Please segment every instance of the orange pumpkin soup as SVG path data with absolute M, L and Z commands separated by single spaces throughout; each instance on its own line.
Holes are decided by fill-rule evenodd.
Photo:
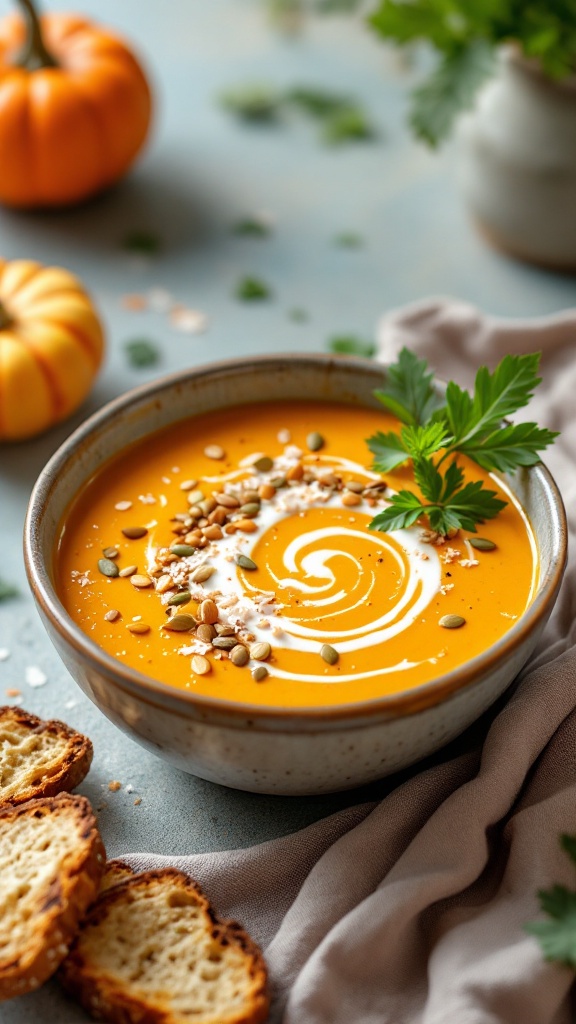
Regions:
M 486 650 L 516 622 L 531 601 L 538 569 L 535 541 L 525 515 L 503 483 L 460 456 L 467 478 L 484 480 L 508 502 L 503 512 L 480 529 L 482 551 L 469 543 L 478 537 L 460 530 L 452 539 L 437 538 L 417 525 L 390 533 L 370 531 L 368 525 L 393 491 L 411 482 L 407 468 L 383 478 L 371 470 L 365 439 L 378 430 L 395 429 L 396 421 L 380 411 L 326 403 L 287 402 L 236 407 L 199 416 L 168 428 L 135 445 L 101 468 L 73 503 L 62 526 L 55 567 L 59 592 L 69 613 L 91 639 L 111 656 L 166 684 L 206 695 L 268 706 L 309 706 L 346 704 L 414 688 L 448 672 Z

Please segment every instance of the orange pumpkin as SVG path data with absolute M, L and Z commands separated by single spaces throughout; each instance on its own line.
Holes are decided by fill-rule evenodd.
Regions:
M 101 361 L 103 352 L 103 334 L 101 325 L 90 299 L 78 280 L 65 269 L 44 266 L 32 261 L 20 260 L 9 262 L 0 260 L 0 440 L 15 440 L 33 436 L 65 418 L 77 408 L 89 391 Z
M 151 100 L 148 83 L 135 57 L 120 39 L 77 15 L 54 13 L 38 19 L 31 0 L 19 0 L 25 18 L 14 15 L 0 20 L 0 201 L 12 206 L 25 208 L 69 205 L 85 199 L 112 184 L 127 171 L 146 138 L 150 122 Z

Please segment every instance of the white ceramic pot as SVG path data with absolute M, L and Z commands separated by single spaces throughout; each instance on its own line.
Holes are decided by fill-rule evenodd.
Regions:
M 474 111 L 462 118 L 459 131 L 460 147 L 459 179 L 464 198 L 475 221 L 494 244 L 520 258 L 564 270 L 576 270 L 576 76 L 556 82 L 542 74 L 537 65 L 524 59 L 511 47 L 500 53 L 498 72 L 481 91 Z

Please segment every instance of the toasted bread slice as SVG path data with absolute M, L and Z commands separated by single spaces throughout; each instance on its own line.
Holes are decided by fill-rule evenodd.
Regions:
M 59 721 L 45 721 L 16 707 L 0 706 L 0 805 L 6 803 L 17 805 L 38 797 L 51 797 L 62 791 L 69 791 L 79 784 L 88 772 L 92 760 L 93 750 L 90 740 Z
M 262 1024 L 268 1017 L 269 1004 L 266 988 L 266 966 L 259 950 L 237 923 L 218 921 L 200 888 L 184 874 L 171 868 L 138 874 L 101 894 L 82 927 L 78 938 L 60 969 L 59 977 L 65 987 L 95 1018 L 117 1024 L 234 1024 Z
M 105 850 L 89 803 L 84 797 L 61 793 L 58 797 L 38 799 L 15 807 L 5 805 L 0 812 L 0 1001 L 36 988 L 53 974 L 65 956 L 86 911 L 97 895 L 105 863 Z
M 107 862 L 100 886 L 100 894 L 109 889 L 133 877 L 135 873 L 129 865 L 118 859 L 114 859 Z

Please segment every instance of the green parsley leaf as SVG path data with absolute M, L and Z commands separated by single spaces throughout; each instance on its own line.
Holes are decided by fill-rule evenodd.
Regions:
M 432 384 L 433 374 L 428 371 L 428 363 L 424 360 L 420 359 L 406 348 L 402 348 L 396 363 L 387 368 L 384 388 L 375 391 L 376 396 L 384 406 L 404 424 L 412 426 L 423 426 L 434 411 L 440 408 L 443 404 L 437 395 Z
M 392 432 L 386 433 L 378 432 L 367 440 L 367 445 L 375 457 L 373 467 L 377 472 L 388 473 L 408 459 L 409 455 L 400 436 Z
M 479 87 L 493 73 L 494 63 L 493 48 L 483 40 L 472 40 L 444 56 L 439 65 L 426 81 L 412 92 L 409 119 L 412 129 L 417 136 L 434 148 L 449 135 L 457 115 L 472 107 Z
M 160 236 L 151 230 L 139 229 L 135 229 L 128 232 L 124 237 L 122 244 L 123 248 L 131 252 L 150 256 L 155 255 L 161 250 L 161 241 Z
M 0 601 L 7 600 L 11 599 L 18 596 L 19 592 L 18 588 L 12 584 L 0 578 Z
M 328 349 L 334 353 L 341 354 L 358 355 L 366 358 L 370 358 L 374 356 L 376 352 L 376 347 L 373 342 L 351 335 L 341 335 L 330 338 L 328 342 Z
M 387 532 L 409 527 L 414 524 L 424 511 L 424 506 L 414 493 L 406 490 L 402 490 L 391 497 L 391 504 L 382 512 L 377 515 L 369 524 L 369 529 Z
M 259 238 L 267 238 L 271 233 L 270 225 L 255 217 L 247 217 L 238 221 L 234 224 L 232 229 L 234 234 L 243 236 L 247 236 Z
M 239 281 L 236 287 L 235 296 L 242 301 L 259 301 L 271 298 L 272 292 L 269 286 L 261 280 L 250 276 L 246 276 Z
M 281 112 L 283 97 L 275 87 L 259 83 L 250 83 L 227 90 L 220 95 L 220 103 L 224 109 L 241 120 L 251 122 L 269 123 L 277 121 Z
M 151 341 L 145 338 L 137 338 L 127 342 L 124 346 L 130 365 L 137 368 L 143 368 L 157 364 L 160 359 L 160 353 L 156 345 Z
M 424 426 L 407 426 L 402 429 L 401 436 L 405 449 L 413 459 L 428 458 L 444 447 L 452 437 L 446 427 L 445 421 L 441 420 L 436 422 L 432 422 Z
M 553 442 L 558 433 L 537 427 L 536 423 L 523 423 L 516 425 L 509 425 L 488 435 L 481 435 L 459 445 L 458 449 L 466 454 L 487 471 L 497 470 L 503 472 L 511 472 L 519 466 L 531 466 L 540 461 L 538 453 Z
M 538 939 L 546 960 L 556 961 L 576 969 L 576 892 L 561 885 L 554 885 L 551 889 L 538 891 L 541 908 L 551 920 L 531 922 L 525 926 L 525 930 Z M 564 849 L 576 864 L 576 836 L 562 835 L 560 841 Z
M 497 497 L 497 492 L 484 488 L 481 480 L 467 483 L 467 484 L 448 498 L 443 500 L 436 508 L 426 509 L 432 529 L 444 534 L 450 529 L 457 528 L 463 528 L 471 532 L 476 532 L 476 525 L 496 517 L 507 504 Z
M 528 404 L 540 380 L 537 375 L 540 353 L 519 356 L 506 355 L 492 373 L 485 367 L 481 367 L 476 374 L 473 399 L 454 382 L 448 384 L 446 398 L 446 417 L 455 439 L 454 443 L 460 445 L 481 434 L 500 427 L 502 419 Z

